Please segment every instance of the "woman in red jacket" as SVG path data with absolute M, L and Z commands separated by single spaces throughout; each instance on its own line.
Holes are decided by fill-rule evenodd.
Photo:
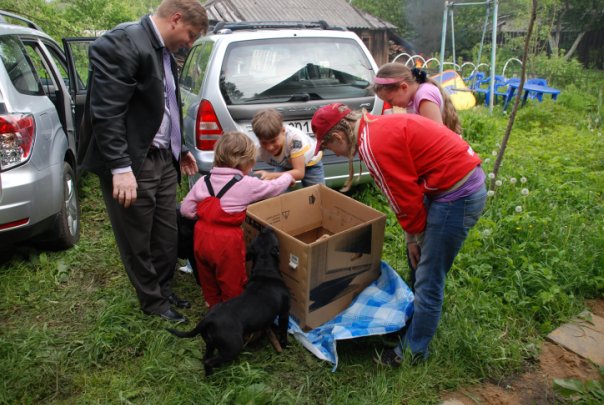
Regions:
M 414 312 L 400 345 L 393 350 L 386 350 L 377 361 L 394 367 L 400 364 L 405 349 L 411 352 L 413 362 L 428 357 L 428 346 L 435 333 L 441 315 L 446 276 L 470 229 L 479 219 L 486 201 L 485 175 L 480 165 L 481 160 L 460 136 L 442 125 L 416 114 L 399 114 L 376 116 L 354 112 L 341 103 L 326 105 L 315 112 L 311 125 L 317 139 L 317 149 L 326 148 L 341 156 L 353 157 L 357 151 L 368 168 L 376 184 L 388 199 L 389 203 L 406 235 L 408 254 L 413 276 L 414 300 Z

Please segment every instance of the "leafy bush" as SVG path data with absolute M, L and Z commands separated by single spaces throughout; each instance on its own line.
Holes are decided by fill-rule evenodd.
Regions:
M 583 88 L 587 88 L 588 83 L 585 82 L 585 70 L 581 63 L 576 59 L 567 60 L 563 57 L 554 55 L 550 56 L 543 54 L 533 56 L 529 63 L 529 72 L 535 76 L 545 78 L 552 87 L 560 86 L 559 87 L 565 86 L 569 83 L 574 83 L 581 82 Z
M 502 127 L 501 124 L 501 120 L 490 114 L 486 109 L 479 108 L 472 110 L 461 111 L 458 113 L 462 123 L 463 133 L 463 137 L 476 149 L 487 140 L 492 138 Z
M 573 403 L 583 405 L 600 404 L 604 402 L 604 366 L 600 366 L 599 370 L 600 374 L 600 379 L 583 382 L 575 379 L 554 379 L 554 387 L 556 391 L 560 393 L 565 397 L 569 398 Z
M 565 88 L 561 95 L 559 97 L 560 104 L 569 109 L 580 113 L 584 113 L 597 104 L 597 94 L 587 93 L 583 90 L 577 87 L 575 83 L 570 83 Z

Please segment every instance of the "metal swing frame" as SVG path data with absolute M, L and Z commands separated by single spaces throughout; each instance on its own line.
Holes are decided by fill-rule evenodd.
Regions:
M 451 21 L 451 31 L 452 53 L 453 61 L 455 64 L 455 44 L 454 21 L 454 7 L 465 6 L 486 5 L 486 12 L 481 41 L 480 44 L 478 58 L 478 63 L 480 63 L 481 54 L 489 19 L 489 15 L 492 10 L 492 39 L 490 76 L 490 94 L 494 95 L 495 87 L 495 71 L 497 39 L 498 2 L 498 1 L 499 0 L 488 0 L 480 2 L 471 2 L 459 3 L 452 1 L 445 1 L 444 8 L 441 40 L 440 59 L 440 80 L 442 80 L 442 76 L 444 63 L 448 16 Z M 489 111 L 492 112 L 493 110 L 494 97 L 492 96 L 489 99 Z

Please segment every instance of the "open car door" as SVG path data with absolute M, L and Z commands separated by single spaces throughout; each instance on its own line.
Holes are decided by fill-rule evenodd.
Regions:
M 71 95 L 74 105 L 74 112 L 76 132 L 80 128 L 86 100 L 89 71 L 89 64 L 88 49 L 90 45 L 96 38 L 94 37 L 75 37 L 73 38 L 63 38 L 63 45 L 68 67 L 69 86 Z M 78 145 L 79 134 L 76 135 L 76 142 Z

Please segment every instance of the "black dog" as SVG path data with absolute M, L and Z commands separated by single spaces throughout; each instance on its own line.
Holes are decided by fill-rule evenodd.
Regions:
M 205 318 L 190 332 L 182 332 L 171 329 L 167 330 L 178 337 L 193 337 L 201 333 L 206 345 L 206 351 L 203 361 L 206 375 L 210 375 L 216 366 L 234 360 L 243 349 L 245 336 L 251 333 L 268 329 L 278 315 L 278 339 L 282 347 L 287 346 L 287 332 L 290 303 L 290 295 L 279 270 L 279 250 L 278 241 L 273 231 L 265 228 L 259 234 L 253 242 L 247 254 L 247 258 L 252 260 L 252 267 L 249 280 L 242 294 L 227 301 L 216 305 L 210 309 Z

